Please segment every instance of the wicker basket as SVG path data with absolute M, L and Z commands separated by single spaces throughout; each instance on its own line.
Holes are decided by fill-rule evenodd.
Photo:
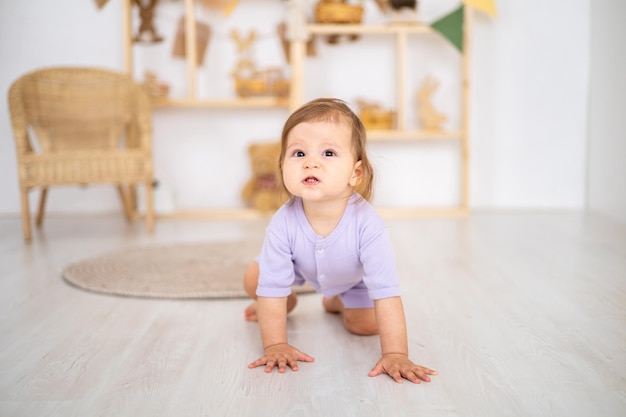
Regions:
M 315 14 L 315 18 L 316 22 L 321 23 L 352 24 L 357 24 L 362 22 L 364 10 L 362 6 L 358 5 L 352 5 L 343 3 L 323 2 L 319 2 L 316 7 Z

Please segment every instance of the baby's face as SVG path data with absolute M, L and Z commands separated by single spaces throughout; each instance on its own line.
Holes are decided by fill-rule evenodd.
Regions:
M 292 128 L 287 138 L 287 144 L 283 166 L 283 180 L 287 189 L 292 195 L 301 197 L 305 201 L 326 201 L 349 197 L 361 174 L 360 167 L 361 163 L 355 159 L 352 143 L 350 126 L 343 122 L 319 121 L 301 123 Z

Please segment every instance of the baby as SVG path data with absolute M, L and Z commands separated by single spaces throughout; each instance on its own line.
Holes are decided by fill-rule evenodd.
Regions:
M 244 278 L 244 288 L 254 302 L 245 311 L 246 320 L 258 321 L 265 354 L 250 364 L 250 368 L 265 366 L 265 372 L 271 372 L 275 366 L 281 374 L 289 367 L 296 372 L 299 361 L 312 362 L 314 358 L 287 343 L 287 314 L 296 307 L 297 299 L 290 287 L 307 282 L 324 295 L 323 304 L 326 311 L 341 314 L 347 330 L 358 335 L 379 335 L 382 353 L 380 359 L 370 372 L 369 376 L 387 374 L 399 383 L 406 379 L 413 382 L 428 381 L 435 371 L 415 364 L 409 359 L 406 324 L 392 244 L 382 219 L 368 202 L 372 195 L 373 171 L 366 153 L 366 133 L 362 122 L 343 101 L 336 99 L 318 99 L 307 103 L 290 115 L 283 128 L 279 164 L 285 188 L 292 197 L 274 215 L 267 230 L 260 256 L 248 266 Z

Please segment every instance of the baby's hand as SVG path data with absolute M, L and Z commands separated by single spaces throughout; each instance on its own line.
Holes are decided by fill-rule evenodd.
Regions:
M 313 362 L 314 358 L 302 352 L 286 343 L 281 344 L 275 345 L 266 348 L 264 356 L 251 363 L 248 367 L 251 369 L 260 366 L 265 365 L 265 372 L 272 372 L 273 368 L 277 367 L 279 373 L 285 373 L 287 365 L 294 371 L 298 371 L 298 361 Z
M 403 379 L 404 378 L 416 384 L 420 383 L 421 381 L 430 382 L 430 378 L 429 375 L 436 375 L 437 372 L 419 365 L 414 364 L 406 355 L 398 353 L 383 354 L 383 356 L 372 370 L 367 374 L 371 377 L 377 376 L 381 374 L 387 374 L 398 383 L 402 383 Z

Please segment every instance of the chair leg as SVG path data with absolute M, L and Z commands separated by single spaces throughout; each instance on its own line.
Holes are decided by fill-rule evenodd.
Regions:
M 147 231 L 151 234 L 154 230 L 154 221 L 155 223 L 154 216 L 154 194 L 153 181 L 146 182 L 146 191 L 145 195 L 146 201 L 146 221 Z
M 133 215 L 133 211 L 132 211 L 130 199 L 127 188 L 119 183 L 117 187 L 119 194 L 127 221 L 132 221 Z
M 30 210 L 29 206 L 28 195 L 29 190 L 27 188 L 21 187 L 20 192 L 21 196 L 22 214 L 22 223 L 24 238 L 26 242 L 30 242 L 31 240 Z
M 36 225 L 38 228 L 42 226 L 47 197 L 48 189 L 47 187 L 43 187 L 41 190 L 40 198 L 37 215 L 36 220 Z
M 129 204 L 130 210 L 132 214 L 132 218 L 135 219 L 138 217 L 138 207 L 137 188 L 136 184 L 129 184 L 128 188 Z

